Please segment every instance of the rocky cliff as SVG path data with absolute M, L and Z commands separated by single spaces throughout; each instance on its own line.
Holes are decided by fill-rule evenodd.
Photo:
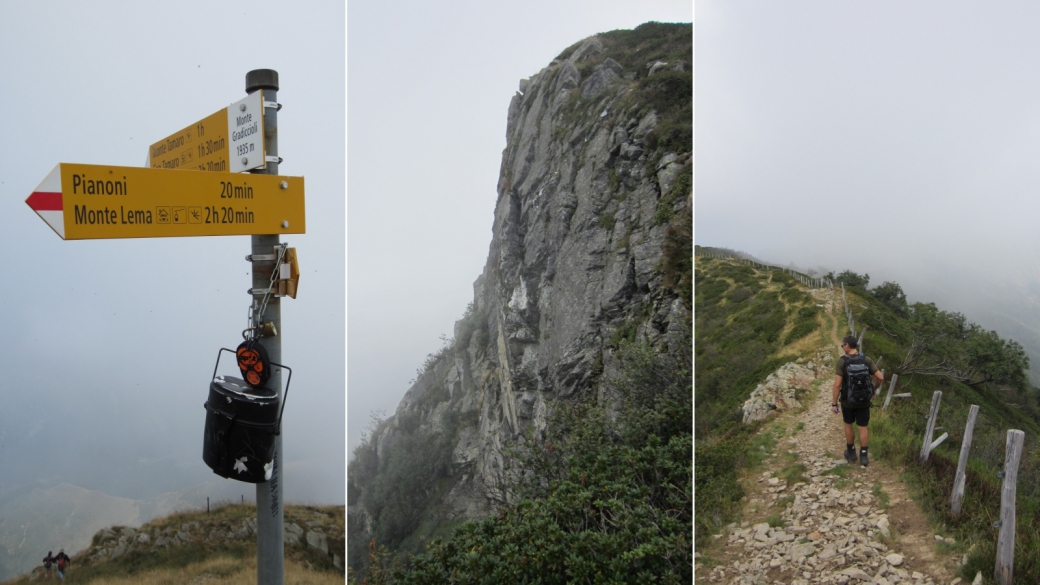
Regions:
M 692 131 L 691 26 L 648 23 L 634 30 L 603 33 L 574 44 L 535 75 L 521 80 L 509 106 L 490 250 L 485 268 L 474 284 L 474 299 L 465 316 L 455 324 L 454 339 L 426 362 L 394 414 L 374 428 L 365 443 L 354 452 L 348 472 L 348 521 L 351 543 L 366 548 L 371 537 L 390 545 L 417 548 L 423 537 L 443 535 L 446 525 L 485 516 L 492 510 L 502 449 L 545 434 L 552 402 L 596 395 L 600 382 L 612 375 L 613 350 L 621 340 L 641 340 L 662 351 L 690 351 L 691 305 Z

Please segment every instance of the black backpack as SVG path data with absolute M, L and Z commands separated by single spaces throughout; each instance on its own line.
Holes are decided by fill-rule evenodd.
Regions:
M 869 407 L 875 390 L 871 381 L 870 370 L 863 355 L 857 354 L 853 356 L 848 355 L 842 356 L 845 361 L 845 398 L 850 408 L 858 408 Z

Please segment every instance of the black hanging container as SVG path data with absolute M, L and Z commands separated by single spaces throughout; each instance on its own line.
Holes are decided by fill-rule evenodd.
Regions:
M 228 376 L 214 376 L 210 385 L 208 399 L 205 404 L 206 414 L 203 456 L 204 461 L 217 475 L 249 483 L 261 483 L 269 480 L 275 447 L 275 438 L 280 432 L 281 404 L 274 390 L 265 387 L 257 388 L 250 386 L 244 379 Z

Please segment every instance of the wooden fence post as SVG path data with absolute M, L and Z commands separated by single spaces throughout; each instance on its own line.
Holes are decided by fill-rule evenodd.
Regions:
M 923 443 L 919 457 L 919 463 L 924 464 L 927 460 L 929 454 L 931 450 L 931 444 L 942 394 L 942 391 L 935 391 L 933 394 L 926 431 L 924 437 Z
M 1000 521 L 995 572 L 995 578 L 999 585 L 1010 585 L 1012 581 L 1016 521 L 1015 512 L 1017 473 L 1024 440 L 1024 431 L 1012 429 L 1007 431 L 1005 462 L 1001 500 Z
M 886 410 L 892 398 L 894 389 L 898 378 L 898 374 L 893 374 L 890 384 L 888 392 L 882 410 Z
M 973 438 L 973 430 L 979 410 L 979 405 L 971 405 L 962 441 L 960 454 L 951 501 L 951 512 L 954 517 L 959 517 L 961 513 L 963 501 L 966 475 L 966 466 L 971 443 Z

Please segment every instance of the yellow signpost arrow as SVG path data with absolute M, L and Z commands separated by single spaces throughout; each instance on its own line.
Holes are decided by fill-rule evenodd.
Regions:
M 266 165 L 263 119 L 263 91 L 258 91 L 156 142 L 149 146 L 147 164 L 150 168 L 228 172 L 239 172 L 262 167 Z
M 270 234 L 305 234 L 304 177 L 235 173 L 216 173 L 130 167 L 59 163 L 25 201 L 59 236 L 66 240 Z

